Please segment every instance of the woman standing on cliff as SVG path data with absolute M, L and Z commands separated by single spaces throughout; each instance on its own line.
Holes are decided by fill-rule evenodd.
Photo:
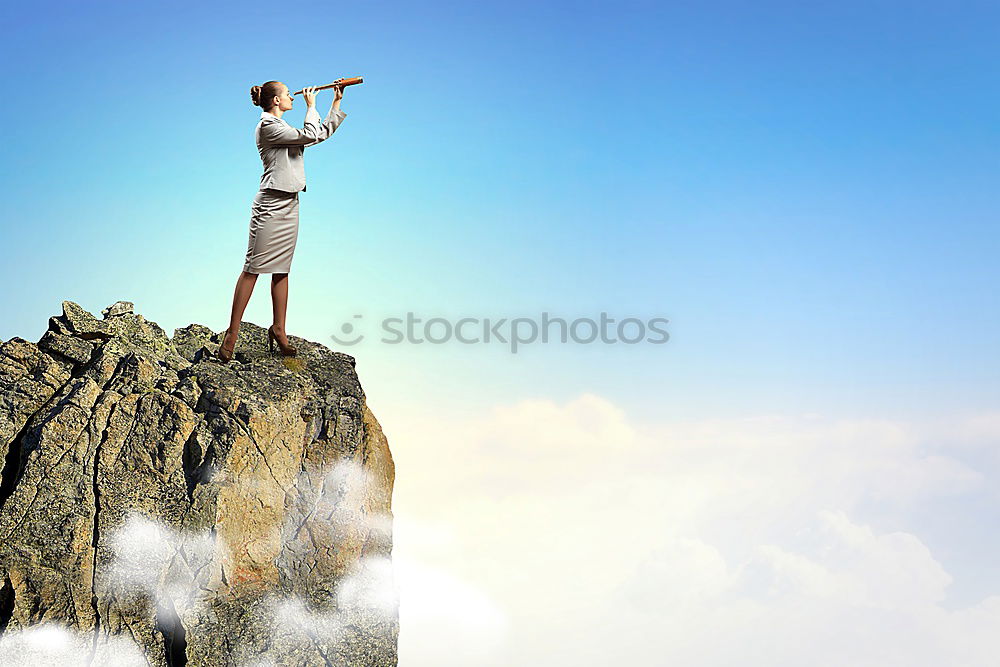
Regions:
M 307 106 L 303 129 L 294 128 L 282 119 L 282 114 L 293 108 L 293 99 L 287 87 L 281 81 L 269 81 L 261 86 L 252 86 L 251 93 L 252 102 L 263 109 L 255 134 L 256 142 L 264 167 L 259 189 L 252 203 L 248 247 L 243 270 L 236 283 L 229 327 L 217 354 L 222 363 L 228 363 L 232 358 L 243 314 L 254 288 L 258 274 L 272 273 L 271 292 L 273 311 L 273 323 L 268 330 L 269 350 L 276 343 L 284 356 L 295 356 L 297 351 L 288 344 L 285 328 L 288 290 L 288 274 L 296 245 L 298 230 L 298 193 L 306 190 L 303 156 L 305 147 L 317 144 L 330 137 L 347 115 L 339 109 L 344 87 L 334 86 L 334 99 L 326 118 L 321 121 L 315 106 L 316 87 L 308 87 L 301 91 Z

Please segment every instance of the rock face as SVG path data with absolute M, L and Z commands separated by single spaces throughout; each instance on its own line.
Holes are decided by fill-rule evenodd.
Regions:
M 243 322 L 233 361 L 226 366 L 212 359 L 222 337 L 197 323 L 175 331 L 172 338 L 124 301 L 107 307 L 101 320 L 68 300 L 37 344 L 16 337 L 0 344 L 0 588 L 0 664 L 131 665 L 352 665 L 397 665 L 398 605 L 391 565 L 391 497 L 395 471 L 387 441 L 366 403 L 351 357 L 291 335 L 299 356 L 289 359 L 267 353 L 266 329 Z M 58 636 L 58 642 L 30 641 L 40 629 Z

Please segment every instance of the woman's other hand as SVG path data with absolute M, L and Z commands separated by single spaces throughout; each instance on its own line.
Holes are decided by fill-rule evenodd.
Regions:
M 316 92 L 316 86 L 311 86 L 303 89 L 302 91 L 302 95 L 306 101 L 307 107 L 312 108 L 315 106 Z
M 343 97 L 344 87 L 337 85 L 333 87 L 334 93 L 334 97 L 332 107 L 334 110 L 339 111 L 340 109 L 340 103 Z

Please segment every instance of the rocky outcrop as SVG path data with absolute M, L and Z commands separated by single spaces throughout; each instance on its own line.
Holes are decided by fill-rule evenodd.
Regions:
M 266 330 L 246 321 L 241 327 L 234 360 L 225 366 L 212 359 L 222 336 L 195 323 L 170 336 L 123 301 L 110 305 L 99 318 L 68 300 L 37 344 L 15 337 L 0 346 L 0 664 L 27 664 L 32 651 L 65 651 L 57 665 L 395 665 L 398 622 L 396 589 L 391 569 L 391 495 L 395 471 L 387 441 L 367 404 L 351 357 L 291 335 L 300 355 L 289 359 L 267 353 Z M 29 634 L 40 629 L 58 633 L 61 649 L 41 647 Z

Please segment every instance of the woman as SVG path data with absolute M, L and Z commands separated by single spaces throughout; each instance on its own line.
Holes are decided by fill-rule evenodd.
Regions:
M 347 115 L 339 109 L 344 89 L 340 86 L 334 87 L 335 96 L 326 118 L 321 121 L 315 106 L 316 87 L 308 87 L 301 91 L 307 106 L 303 129 L 294 128 L 282 119 L 282 114 L 293 107 L 292 95 L 281 81 L 270 81 L 261 86 L 252 86 L 251 93 L 252 102 L 263 109 L 255 135 L 264 170 L 259 189 L 252 203 L 248 247 L 243 270 L 236 284 L 229 327 L 217 354 L 222 363 L 228 363 L 232 358 L 243 314 L 260 273 L 272 273 L 271 290 L 274 322 L 268 330 L 269 351 L 277 343 L 283 356 L 296 356 L 297 350 L 289 345 L 285 331 L 288 285 L 287 279 L 298 235 L 298 192 L 306 190 L 303 156 L 304 148 L 321 142 L 330 137 Z

